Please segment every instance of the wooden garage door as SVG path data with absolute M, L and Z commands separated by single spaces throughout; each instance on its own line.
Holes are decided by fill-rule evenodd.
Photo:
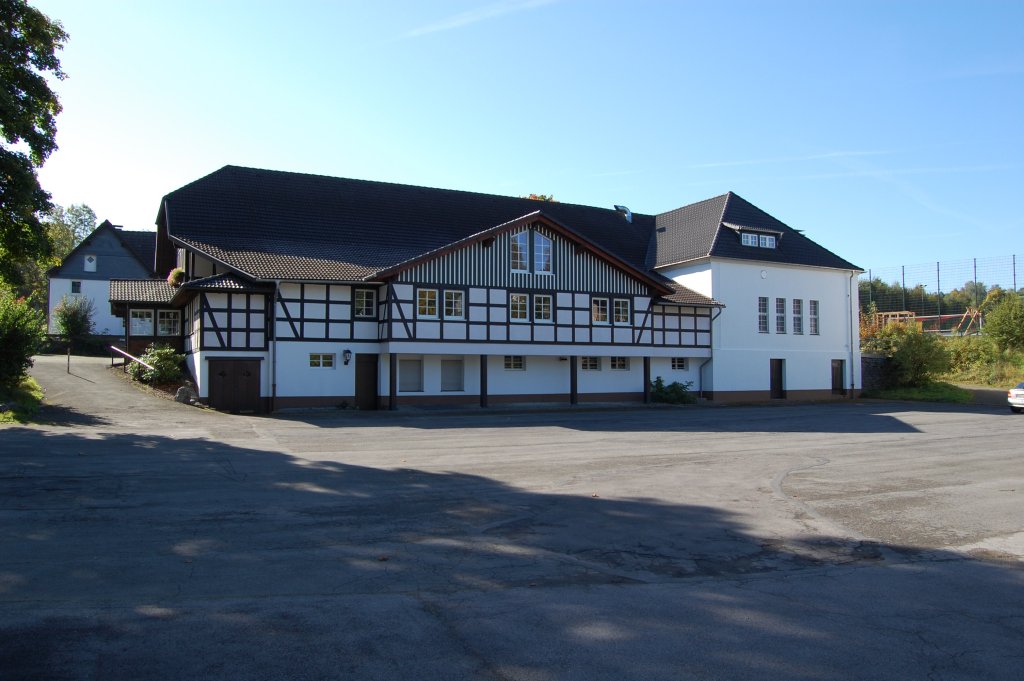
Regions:
M 209 364 L 209 403 L 213 408 L 234 413 L 257 413 L 261 412 L 260 383 L 260 361 L 249 359 L 210 359 Z

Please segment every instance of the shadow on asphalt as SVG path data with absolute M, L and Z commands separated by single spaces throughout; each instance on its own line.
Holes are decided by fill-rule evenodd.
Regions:
M 522 678 L 560 679 L 561 654 L 639 679 L 703 678 L 702 670 L 715 669 L 719 678 L 840 679 L 866 655 L 879 657 L 877 633 L 856 623 L 863 612 L 913 641 L 915 622 L 930 622 L 928 645 L 890 651 L 891 657 L 871 660 L 878 678 L 907 678 L 904 670 L 955 664 L 977 678 L 1007 678 L 996 651 L 1019 651 L 1022 580 L 1018 565 L 819 535 L 782 544 L 751 536 L 741 520 L 712 507 L 528 492 L 486 477 L 408 469 L 388 470 L 306 459 L 198 440 L 144 436 L 52 434 L 15 427 L 5 431 L 0 460 L 0 606 L 0 670 L 10 679 L 292 678 L 301 659 L 302 678 L 409 678 L 413 664 L 423 678 L 491 678 L 491 674 L 461 672 L 429 654 L 429 628 L 440 620 L 493 668 L 522 670 Z M 623 588 L 691 581 L 699 586 L 607 611 L 599 599 L 583 600 L 593 587 Z M 810 577 L 824 566 L 837 586 L 799 596 L 743 581 L 771 572 Z M 468 594 L 489 594 L 495 612 L 446 610 Z M 416 616 L 390 622 L 387 598 L 417 599 Z M 935 650 L 955 644 L 962 626 L 970 627 L 971 649 L 952 662 Z M 375 597 L 361 609 L 331 607 L 318 601 L 336 596 Z M 993 614 L 992 622 L 943 610 L 951 602 L 969 611 L 971 602 Z M 63 603 L 94 606 L 93 615 L 54 614 L 46 608 Z M 535 631 L 546 632 L 542 649 L 530 641 Z M 878 413 L 875 428 L 898 427 Z M 224 675 L 225 651 L 231 651 L 230 674 Z M 843 573 L 856 585 L 838 586 Z M 271 597 L 299 599 L 268 604 Z M 899 569 L 860 569 L 895 564 Z

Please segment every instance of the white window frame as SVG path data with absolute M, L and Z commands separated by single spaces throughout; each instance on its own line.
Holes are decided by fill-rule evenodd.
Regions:
M 549 323 L 553 322 L 553 296 L 549 294 L 534 294 L 533 299 L 533 313 L 535 322 Z
M 820 335 L 820 331 L 819 308 L 820 308 L 819 301 L 815 300 L 809 300 L 809 331 L 810 335 Z
M 153 337 L 155 329 L 155 323 L 153 309 L 131 309 L 129 315 L 129 327 L 130 335 L 144 337 Z M 142 326 L 143 330 L 148 328 L 148 332 L 138 330 L 143 321 L 136 322 L 138 320 L 146 320 L 147 326 Z
M 336 355 L 333 353 L 309 353 L 309 368 L 334 369 L 336 365 Z
M 95 254 L 85 254 L 83 261 L 83 268 L 85 272 L 89 273 L 93 273 L 97 272 L 98 258 Z
M 787 314 L 786 309 L 786 298 L 776 298 L 776 325 L 775 334 L 787 334 L 786 321 Z
M 798 335 L 803 335 L 803 303 L 802 299 L 793 299 L 792 302 L 793 326 L 793 334 Z
M 764 248 L 768 248 L 772 249 L 776 248 L 776 237 L 773 235 L 765 235 L 763 234 L 759 236 L 759 247 Z
M 530 303 L 528 294 L 522 293 L 509 293 L 509 317 L 510 321 L 520 323 L 529 322 L 529 317 L 530 311 L 529 307 Z
M 533 265 L 535 274 L 553 274 L 553 244 L 552 240 L 535 229 L 533 235 Z
M 376 291 L 371 289 L 360 289 L 356 288 L 353 294 L 353 316 L 356 318 L 377 318 L 377 309 Z M 369 312 L 365 312 L 368 307 Z
M 601 371 L 601 357 L 597 356 L 582 356 L 580 359 L 580 368 L 584 371 Z
M 421 288 L 417 290 L 416 313 L 417 318 L 426 319 L 438 319 L 438 289 Z M 433 313 L 429 311 L 432 305 Z
M 157 335 L 163 337 L 174 337 L 180 335 L 181 331 L 181 312 L 178 310 L 158 310 L 156 317 L 156 327 Z M 171 330 L 167 331 L 164 330 L 164 323 L 169 320 L 173 320 L 173 326 Z
M 757 247 L 759 243 L 758 235 L 752 233 L 746 232 L 741 232 L 741 244 L 744 246 L 753 247 Z
M 671 357 L 671 369 L 675 371 L 684 371 L 688 370 L 688 358 L 682 357 Z
M 617 298 L 613 300 L 612 319 L 614 325 L 630 325 L 631 305 L 631 301 L 628 299 Z M 620 312 L 620 308 L 624 306 L 624 312 Z
M 762 334 L 769 334 L 768 321 L 768 297 L 758 297 L 758 332 Z
M 465 318 L 464 292 L 460 290 L 444 290 L 444 319 L 461 320 Z M 455 301 L 457 301 L 457 311 L 455 311 Z M 452 312 L 448 312 L 451 306 Z
M 528 273 L 530 261 L 529 244 L 530 246 L 529 230 L 522 230 L 511 235 L 509 248 L 510 266 L 512 272 L 517 272 Z
M 592 311 L 591 318 L 593 324 L 599 324 L 606 325 L 610 323 L 609 298 L 592 298 L 591 303 L 591 307 Z
M 629 358 L 625 356 L 613 356 L 609 358 L 609 369 L 616 371 L 629 371 Z
M 526 371 L 526 363 L 525 356 L 519 355 L 506 355 L 504 358 L 504 369 L 507 371 Z

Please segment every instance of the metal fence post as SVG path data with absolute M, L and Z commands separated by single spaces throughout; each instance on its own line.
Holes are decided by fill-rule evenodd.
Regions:
M 906 295 L 905 272 L 905 266 L 901 266 L 901 284 L 902 306 L 902 310 L 906 311 Z

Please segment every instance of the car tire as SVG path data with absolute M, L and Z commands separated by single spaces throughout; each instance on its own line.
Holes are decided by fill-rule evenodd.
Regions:
M 1019 413 L 1017 414 L 1024 412 L 1024 408 L 1011 406 L 1010 411 L 1014 413 Z

